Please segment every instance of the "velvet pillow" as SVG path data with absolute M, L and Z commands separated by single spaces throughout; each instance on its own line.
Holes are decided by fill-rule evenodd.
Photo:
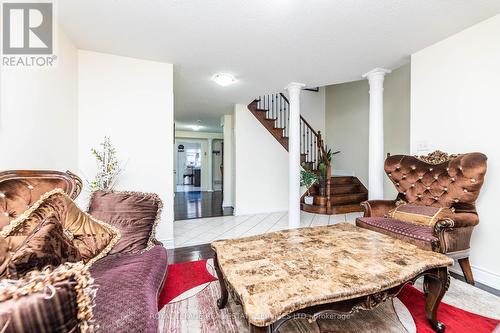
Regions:
M 7 273 L 7 269 L 10 259 L 9 245 L 4 237 L 0 237 L 0 277 Z
M 47 266 L 51 266 L 56 267 L 67 262 L 76 262 L 82 259 L 79 251 L 73 244 L 69 238 L 64 234 L 62 224 L 52 216 L 40 223 L 31 234 L 25 240 L 16 252 L 12 254 L 8 264 L 8 278 L 18 278 L 24 275 L 29 271 L 36 269 L 40 270 Z
M 118 253 L 135 252 L 148 249 L 157 244 L 155 237 L 155 230 L 160 217 L 162 206 L 162 202 L 158 195 L 151 193 L 147 193 L 120 191 L 96 191 L 91 196 L 88 210 L 89 214 L 118 228 L 121 233 L 121 238 L 110 252 L 110 254 Z
M 447 218 L 452 218 L 454 214 L 452 210 L 448 208 L 444 208 L 409 204 L 401 204 L 389 212 L 386 217 L 387 217 L 406 222 L 422 225 L 429 227 L 433 227 L 438 221 Z
M 0 325 L 3 333 L 12 333 L 16 332 L 31 333 L 49 332 L 53 333 L 82 332 L 93 332 L 93 306 L 95 294 L 95 289 L 92 278 L 83 263 L 68 263 L 60 266 L 55 269 L 46 269 L 42 271 L 32 271 L 22 278 L 17 280 L 0 280 L 2 291 L 0 295 Z
M 120 232 L 116 228 L 96 219 L 84 212 L 80 210 L 70 197 L 61 189 L 56 189 L 46 193 L 26 211 L 1 230 L 0 236 L 4 236 L 9 244 L 10 252 L 16 252 L 27 237 L 42 222 L 47 219 L 54 219 L 60 222 L 62 226 L 64 234 L 78 250 L 84 263 L 89 265 L 108 254 L 112 248 L 120 238 Z

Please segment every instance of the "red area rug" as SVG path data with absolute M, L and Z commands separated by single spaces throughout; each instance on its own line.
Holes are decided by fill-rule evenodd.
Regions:
M 446 327 L 446 332 L 467 333 L 471 332 L 480 333 L 491 333 L 500 322 L 500 321 L 474 314 L 447 304 L 442 302 L 438 309 L 438 320 L 444 323 Z M 414 319 L 418 333 L 434 333 L 431 327 L 426 320 L 425 311 L 425 295 L 412 286 L 406 286 L 401 292 L 398 297 L 408 309 Z
M 163 289 L 160 294 L 159 299 L 159 309 L 163 308 L 163 306 L 169 303 L 174 299 L 185 292 L 190 290 L 198 286 L 217 280 L 214 276 L 209 273 L 206 268 L 207 260 L 200 260 L 198 261 L 187 262 L 169 265 L 168 268 L 167 277 Z
M 169 265 L 167 278 L 164 288 L 160 294 L 159 309 L 173 300 L 180 295 L 198 286 L 217 280 L 214 276 L 207 271 L 207 260 L 202 260 L 177 264 Z M 442 302 L 438 311 L 438 320 L 444 323 L 446 327 L 446 332 L 455 333 L 491 333 L 499 325 L 500 321 L 474 314 Z M 425 296 L 418 290 L 412 286 L 407 285 L 401 292 L 398 297 L 410 312 L 415 324 L 418 333 L 432 333 L 433 331 L 427 321 L 425 314 Z

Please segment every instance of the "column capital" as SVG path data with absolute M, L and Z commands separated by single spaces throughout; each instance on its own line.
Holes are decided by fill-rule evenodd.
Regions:
M 307 86 L 305 84 L 296 82 L 290 82 L 285 88 L 286 90 L 290 92 L 293 91 L 300 91 L 303 87 Z
M 382 78 L 387 74 L 391 73 L 392 71 L 388 69 L 377 67 L 366 73 L 362 75 L 363 78 L 367 78 L 369 80 L 374 79 L 372 78 L 382 77 Z

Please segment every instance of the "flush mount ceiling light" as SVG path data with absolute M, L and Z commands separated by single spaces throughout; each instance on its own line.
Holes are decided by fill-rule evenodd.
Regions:
M 217 73 L 212 76 L 211 80 L 224 87 L 234 83 L 237 81 L 233 75 L 226 73 Z
M 191 127 L 194 131 L 198 131 L 203 127 L 200 125 L 201 121 L 202 120 L 198 120 L 196 125 L 192 125 Z

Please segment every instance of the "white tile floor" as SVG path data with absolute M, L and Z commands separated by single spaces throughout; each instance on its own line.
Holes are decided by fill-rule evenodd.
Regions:
M 261 234 L 274 231 L 288 229 L 288 217 L 286 212 L 280 212 L 278 213 L 272 213 L 252 215 L 232 216 L 228 216 L 177 221 L 174 222 L 174 242 L 176 248 L 208 243 L 214 240 L 221 239 L 237 238 L 242 237 Z M 335 224 L 341 222 L 349 222 L 354 223 L 356 217 L 362 216 L 362 212 L 336 215 L 323 215 L 301 212 L 301 227 L 308 227 Z

